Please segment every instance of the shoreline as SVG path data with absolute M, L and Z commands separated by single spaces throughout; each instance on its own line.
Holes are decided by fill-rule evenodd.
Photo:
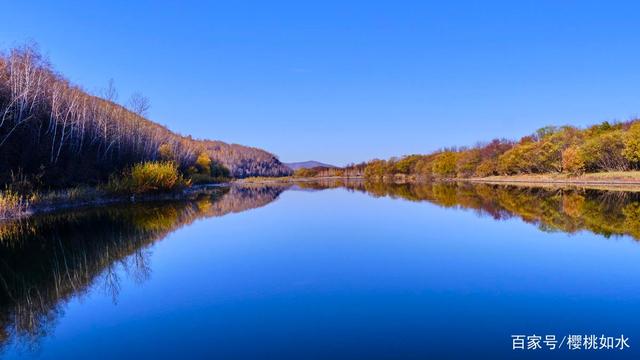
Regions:
M 416 183 L 439 182 L 462 182 L 512 185 L 543 185 L 547 186 L 551 185 L 566 186 L 590 186 L 633 187 L 640 190 L 640 172 L 615 172 L 610 173 L 594 173 L 577 176 L 571 176 L 560 174 L 546 174 L 480 177 L 462 178 L 444 178 L 436 179 L 418 178 L 414 175 L 408 175 L 372 180 L 368 181 L 386 183 Z M 243 184 L 263 184 L 309 182 L 332 180 L 340 180 L 367 181 L 364 176 L 354 176 L 350 177 L 340 176 L 332 176 L 330 177 L 312 177 L 296 178 L 292 177 L 260 178 L 253 178 L 241 179 L 234 181 L 234 183 Z
M 525 186 L 572 186 L 592 188 L 613 188 L 618 190 L 621 188 L 627 188 L 631 190 L 640 190 L 640 172 L 632 172 L 593 173 L 576 176 L 571 176 L 558 174 L 525 175 L 503 176 L 494 176 L 479 178 L 457 178 L 445 179 L 448 181 L 458 181 L 476 183 L 480 183 Z
M 230 182 L 225 183 L 207 184 L 197 185 L 183 190 L 165 193 L 134 195 L 110 195 L 105 193 L 99 194 L 97 189 L 93 189 L 97 195 L 92 197 L 77 199 L 63 199 L 31 205 L 28 204 L 24 210 L 14 215 L 2 217 L 0 219 L 0 226 L 3 222 L 19 220 L 42 214 L 53 213 L 60 211 L 80 209 L 87 207 L 91 207 L 129 203 L 140 203 L 162 201 L 173 201 L 188 200 L 193 196 L 210 193 L 210 191 L 232 186 Z
M 136 195 L 110 195 L 95 189 L 89 189 L 95 193 L 77 199 L 63 198 L 38 204 L 28 204 L 24 210 L 18 213 L 0 218 L 0 225 L 2 222 L 22 219 L 37 215 L 81 208 L 129 203 L 136 203 L 160 201 L 175 201 L 188 200 L 192 197 L 208 193 L 212 190 L 239 185 L 266 184 L 293 184 L 301 182 L 312 182 L 338 180 L 343 181 L 367 181 L 363 176 L 330 176 L 326 177 L 310 177 L 296 178 L 292 177 L 256 178 L 239 179 L 228 182 L 196 185 L 179 191 L 165 193 Z M 577 176 L 571 176 L 560 174 L 553 174 L 500 176 L 465 178 L 421 179 L 413 176 L 405 176 L 376 181 L 383 183 L 407 183 L 452 182 L 501 185 L 510 185 L 524 187 L 577 187 L 598 190 L 630 191 L 635 192 L 640 191 L 640 172 L 613 172 L 609 173 L 594 173 Z
M 524 180 L 484 179 L 448 179 L 447 182 L 452 182 L 506 186 L 512 186 L 524 188 L 571 189 L 576 189 L 625 192 L 640 192 L 640 183 L 615 182 L 581 181 L 558 181 Z
M 514 184 L 515 183 L 521 184 L 525 183 L 534 184 L 547 184 L 570 185 L 593 185 L 632 186 L 640 186 L 640 181 L 614 181 L 592 180 L 547 180 L 525 179 L 503 179 L 481 178 L 453 178 L 444 180 L 449 181 L 461 181 L 465 182 L 488 183 Z
M 271 178 L 267 177 L 253 178 L 249 178 L 239 179 L 232 182 L 242 184 L 256 184 L 279 183 L 287 183 L 306 182 L 310 182 L 326 180 L 365 180 L 365 178 L 361 176 L 327 176 L 323 177 L 302 177 L 298 178 L 292 177 L 275 177 Z

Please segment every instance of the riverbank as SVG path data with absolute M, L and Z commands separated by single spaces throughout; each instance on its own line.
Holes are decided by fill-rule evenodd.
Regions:
M 614 171 L 610 172 L 594 173 L 578 175 L 554 174 L 507 175 L 497 176 L 491 176 L 479 178 L 459 178 L 445 179 L 448 181 L 454 181 L 478 183 L 508 185 L 536 187 L 561 187 L 566 186 L 577 187 L 600 190 L 609 190 L 640 191 L 640 171 Z
M 587 185 L 610 186 L 634 186 L 640 189 L 640 171 L 620 171 L 616 172 L 589 173 L 580 175 L 556 174 L 538 174 L 491 176 L 487 177 L 453 178 L 434 179 L 412 175 L 397 174 L 376 179 L 367 179 L 363 177 L 344 177 L 340 176 L 324 177 L 255 177 L 236 180 L 235 182 L 241 184 L 262 184 L 285 183 L 328 181 L 368 180 L 375 182 L 410 183 L 418 183 L 436 181 L 446 181 L 506 184 L 535 185 L 569 185 L 582 186 Z
M 490 183 L 515 184 L 539 184 L 564 185 L 587 186 L 591 185 L 598 186 L 615 186 L 636 187 L 640 188 L 640 171 L 620 171 L 616 172 L 590 173 L 579 175 L 555 174 L 536 174 L 503 176 L 494 176 L 478 178 L 469 178 L 459 179 L 461 178 L 447 179 L 451 181 L 460 181 Z
M 363 177 L 357 177 L 351 176 L 352 177 L 338 176 L 316 177 L 300 177 L 289 176 L 285 177 L 254 177 L 239 179 L 233 182 L 240 184 L 260 184 L 283 183 L 310 182 L 324 181 L 337 180 L 363 180 Z
M 136 202 L 188 200 L 199 195 L 209 193 L 213 190 L 228 187 L 234 184 L 242 185 L 279 184 L 291 184 L 303 182 L 336 181 L 363 181 L 364 177 L 343 177 L 339 176 L 323 177 L 254 177 L 236 180 L 229 182 L 196 185 L 176 191 L 162 193 L 135 195 L 116 195 L 101 188 L 91 187 L 84 187 L 39 194 L 33 199 L 26 200 L 14 208 L 8 211 L 0 211 L 0 221 L 27 217 L 38 214 L 78 208 Z M 464 182 L 509 185 L 532 187 L 577 187 L 602 190 L 640 191 L 640 171 L 625 171 L 621 172 L 589 173 L 577 176 L 572 176 L 564 174 L 537 174 L 506 176 L 494 176 L 478 178 L 457 178 L 441 179 L 435 181 Z M 393 177 L 385 178 L 380 182 L 403 183 L 422 183 L 434 180 L 399 174 Z
M 44 194 L 34 194 L 31 199 L 22 200 L 20 204 L 14 204 L 12 208 L 0 212 L 0 222 L 6 220 L 14 220 L 24 218 L 38 214 L 88 207 L 109 205 L 121 203 L 129 203 L 159 201 L 165 201 L 188 200 L 204 194 L 209 194 L 217 190 L 224 188 L 229 187 L 231 183 L 216 183 L 214 184 L 204 184 L 196 185 L 176 191 L 133 195 L 120 195 L 111 193 L 101 188 L 95 187 L 82 187 L 49 192 Z
M 452 178 L 436 179 L 400 174 L 392 176 L 386 176 L 381 179 L 371 179 L 367 181 L 387 183 L 421 183 L 437 181 L 458 182 L 465 182 L 510 185 L 534 187 L 578 187 L 602 190 L 640 191 L 640 171 L 621 171 L 613 172 L 590 173 L 579 175 L 555 174 L 537 174 L 464 178 Z M 338 181 L 355 181 L 368 180 L 363 177 L 345 177 L 335 176 L 333 177 L 308 177 L 304 178 L 288 177 L 267 178 L 259 177 L 236 180 L 241 184 L 275 184 L 280 183 L 291 184 L 299 182 Z

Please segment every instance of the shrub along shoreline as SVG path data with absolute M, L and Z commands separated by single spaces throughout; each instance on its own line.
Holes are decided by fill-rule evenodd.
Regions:
M 231 186 L 232 181 L 247 185 L 258 184 L 309 182 L 331 180 L 344 180 L 398 183 L 464 182 L 528 186 L 596 186 L 600 188 L 624 188 L 631 191 L 640 191 L 640 171 L 626 171 L 591 173 L 579 175 L 557 174 L 534 174 L 460 178 L 428 178 L 420 176 L 399 174 L 389 175 L 374 179 L 358 176 L 298 177 L 258 177 L 235 180 L 227 178 L 219 178 L 212 182 L 194 185 L 187 179 L 181 177 L 179 173 L 166 172 L 173 168 L 173 164 L 139 164 L 119 177 L 113 177 L 108 184 L 97 186 L 84 186 L 42 193 L 38 192 L 27 195 L 21 195 L 12 191 L 0 191 L 0 221 L 26 217 L 38 214 L 69 209 L 132 202 L 183 200 L 217 189 Z
M 12 206 L 4 206 L 3 200 L 6 196 L 4 193 L 0 194 L 0 223 L 5 220 L 12 220 L 29 217 L 38 214 L 53 212 L 64 210 L 132 202 L 167 201 L 187 200 L 198 195 L 209 193 L 213 190 L 228 187 L 230 183 L 210 184 L 197 185 L 174 191 L 134 195 L 116 194 L 110 192 L 103 187 L 80 187 L 46 193 L 38 196 L 42 198 L 32 202 L 27 198 L 12 198 Z
M 108 183 L 95 186 L 84 185 L 60 190 L 44 191 L 33 190 L 25 191 L 29 184 L 17 182 L 13 183 L 0 193 L 0 219 L 12 219 L 29 216 L 38 213 L 49 212 L 63 209 L 110 204 L 128 201 L 174 200 L 183 199 L 211 188 L 228 185 L 230 178 L 223 176 L 214 177 L 208 172 L 195 172 L 187 177 L 180 172 L 177 163 L 169 161 L 138 163 L 120 173 L 111 176 Z M 228 172 L 215 173 L 221 175 L 228 175 Z M 206 162 L 206 167 L 210 166 L 210 162 Z M 196 182 L 192 179 L 197 174 Z

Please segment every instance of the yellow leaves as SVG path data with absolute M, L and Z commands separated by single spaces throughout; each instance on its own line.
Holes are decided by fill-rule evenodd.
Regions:
M 562 156 L 562 168 L 563 172 L 565 172 L 576 175 L 581 174 L 584 170 L 585 163 L 580 152 L 578 147 L 574 145 L 569 147 L 563 151 Z
M 615 123 L 611 124 L 607 122 L 584 129 L 568 126 L 542 128 L 532 135 L 524 137 L 518 142 L 496 139 L 489 143 L 471 148 L 453 149 L 422 155 L 406 156 L 400 159 L 376 160 L 367 163 L 364 173 L 367 178 L 384 179 L 390 175 L 399 174 L 414 175 L 422 177 L 459 178 L 474 176 L 483 177 L 496 175 L 545 174 L 567 173 L 576 175 L 593 172 L 627 171 L 640 168 L 640 119 L 624 123 Z
M 566 194 L 566 195 L 562 197 L 562 209 L 565 214 L 573 218 L 579 218 L 584 212 L 585 197 L 578 193 L 571 192 Z
M 318 175 L 318 171 L 315 169 L 302 168 L 295 170 L 293 176 L 296 177 L 302 178 L 313 177 L 317 175 Z
M 622 152 L 624 148 L 623 138 L 624 134 L 622 130 L 610 130 L 612 131 L 603 132 L 593 137 L 586 140 L 580 147 L 581 156 L 584 162 L 585 171 L 608 171 L 617 170 L 622 171 L 628 169 L 628 160 L 623 156 Z
M 432 171 L 435 176 L 444 177 L 455 177 L 456 171 L 457 161 L 460 155 L 459 153 L 450 151 L 446 151 L 436 156 L 433 162 L 432 167 Z
M 626 133 L 625 133 L 623 141 L 624 143 L 624 148 L 622 153 L 625 158 L 631 162 L 638 163 L 640 162 L 640 123 L 634 123 Z
M 196 160 L 196 166 L 201 173 L 208 174 L 210 173 L 211 160 L 208 154 L 204 152 L 201 152 Z
M 121 193 L 128 193 L 139 194 L 153 192 L 161 192 L 174 190 L 184 186 L 190 186 L 189 181 L 185 180 L 178 170 L 177 166 L 174 162 L 167 161 L 163 162 L 151 162 L 139 163 L 135 165 L 121 177 L 112 177 L 109 182 L 108 187 L 112 192 Z
M 481 177 L 485 177 L 495 175 L 497 174 L 497 165 L 496 161 L 490 159 L 482 162 L 478 165 L 475 171 L 475 175 Z

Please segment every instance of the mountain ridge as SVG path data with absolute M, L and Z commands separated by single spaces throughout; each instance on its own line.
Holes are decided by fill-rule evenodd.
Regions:
M 307 160 L 309 161 L 296 162 L 284 163 L 285 162 L 281 163 L 292 170 L 304 169 L 302 168 L 308 169 L 316 167 L 337 168 L 337 166 L 332 165 L 313 160 Z

